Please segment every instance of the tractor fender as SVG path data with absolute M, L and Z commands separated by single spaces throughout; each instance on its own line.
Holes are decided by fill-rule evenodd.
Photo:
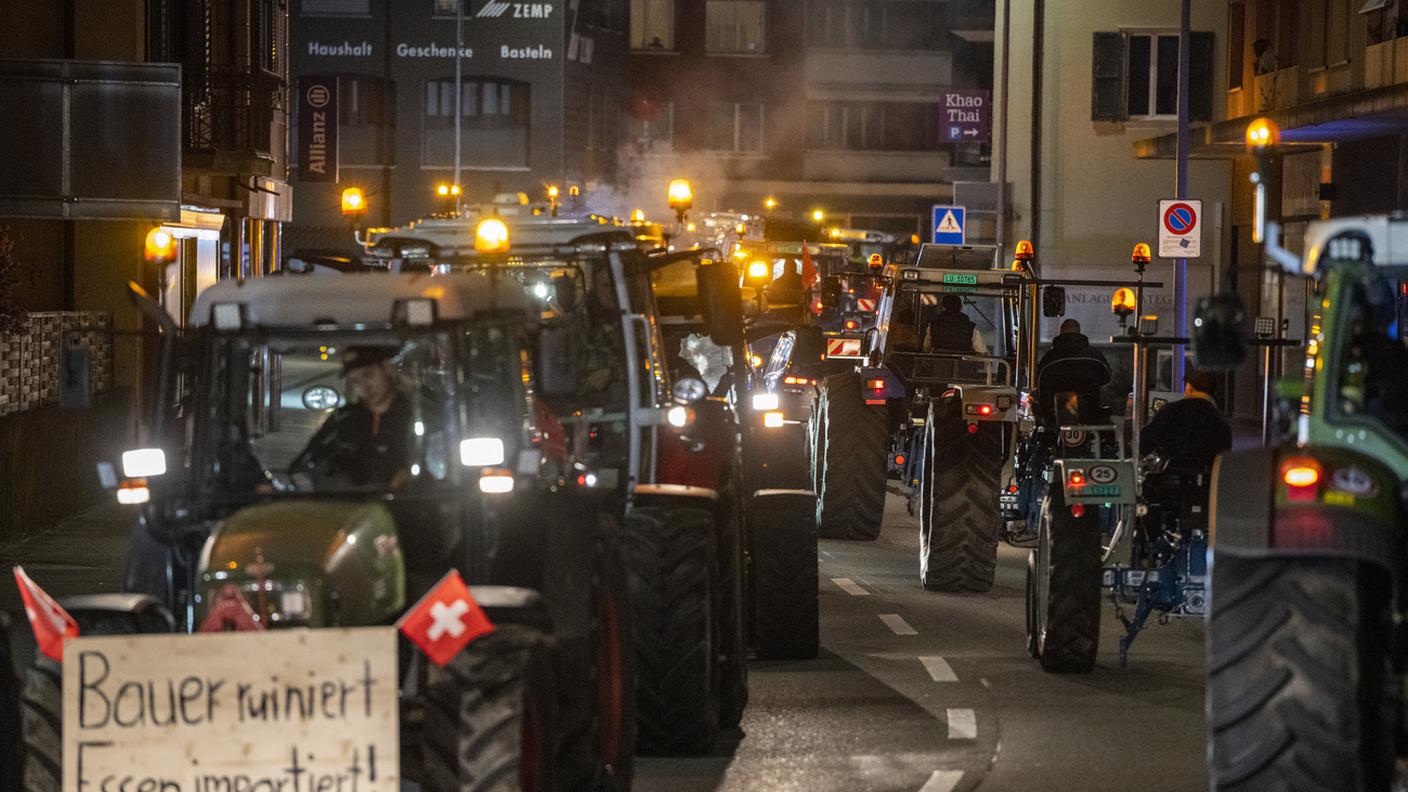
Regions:
M 1389 469 L 1370 457 L 1341 448 L 1315 448 L 1297 449 L 1260 448 L 1221 454 L 1214 463 L 1210 496 L 1209 539 L 1214 550 L 1241 557 L 1317 557 L 1349 559 L 1380 567 L 1399 579 L 1404 575 L 1403 534 L 1398 480 Z M 1307 501 L 1288 498 L 1287 487 L 1281 479 L 1281 464 L 1290 456 L 1314 459 L 1322 470 L 1317 496 Z
M 637 484 L 632 491 L 632 502 L 637 506 L 653 506 L 682 505 L 713 509 L 720 499 L 719 491 L 711 488 L 680 484 L 660 483 L 656 484 Z
M 175 630 L 175 621 L 171 612 L 157 599 L 146 594 L 134 593 L 107 593 L 65 597 L 58 600 L 60 605 L 73 617 L 79 628 L 79 635 L 122 633 L 154 633 L 171 632 Z
M 755 515 L 767 514 L 800 513 L 815 516 L 817 494 L 811 490 L 791 489 L 763 489 L 754 493 L 749 504 L 750 514 Z

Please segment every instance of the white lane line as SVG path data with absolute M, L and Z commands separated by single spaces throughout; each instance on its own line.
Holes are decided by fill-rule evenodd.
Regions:
M 963 771 L 951 770 L 938 770 L 933 772 L 925 784 L 920 788 L 920 792 L 952 792 L 961 780 L 963 775 Z
M 957 682 L 958 678 L 948 662 L 942 657 L 932 656 L 934 657 L 918 657 L 934 682 Z
M 912 627 L 898 614 L 880 614 L 878 618 L 897 635 L 918 635 L 917 631 Z
M 947 712 L 948 734 L 949 739 L 958 740 L 976 739 L 977 733 L 977 724 L 975 710 L 967 708 L 948 708 Z
M 849 594 L 855 596 L 869 596 L 870 592 L 867 591 L 851 579 L 847 578 L 833 578 L 832 581 L 837 587 Z

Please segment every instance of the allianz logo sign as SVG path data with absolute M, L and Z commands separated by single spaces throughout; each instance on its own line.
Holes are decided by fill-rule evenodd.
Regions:
M 507 17 L 522 19 L 549 19 L 554 11 L 551 3 L 536 3 L 502 2 L 498 0 L 492 0 L 482 7 L 475 16 L 479 18 L 503 18 Z

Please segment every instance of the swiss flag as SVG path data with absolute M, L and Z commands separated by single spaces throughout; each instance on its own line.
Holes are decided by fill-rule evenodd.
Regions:
M 802 258 L 802 289 L 806 290 L 811 288 L 819 282 L 819 275 L 815 267 L 809 252 L 809 248 L 804 244 Z
M 451 570 L 413 607 L 397 623 L 397 627 L 407 638 L 420 647 L 430 660 L 440 666 L 444 666 L 475 639 L 494 631 L 494 625 L 473 598 L 467 586 L 457 570 Z
M 62 662 L 64 638 L 79 636 L 79 630 L 76 622 L 54 599 L 45 592 L 17 565 L 13 570 L 25 611 L 39 649 L 44 655 L 58 662 Z

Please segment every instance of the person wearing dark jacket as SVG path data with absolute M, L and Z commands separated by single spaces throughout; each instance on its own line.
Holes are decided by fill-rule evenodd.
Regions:
M 1098 407 L 1100 402 L 1100 389 L 1111 380 L 1111 369 L 1103 354 L 1092 346 L 1077 320 L 1067 319 L 1060 325 L 1060 333 L 1053 339 L 1050 347 L 1039 360 L 1036 369 L 1038 406 L 1036 410 L 1038 417 L 1047 420 L 1054 419 L 1055 399 L 1059 393 L 1072 392 L 1077 393 L 1083 406 L 1082 413 L 1090 416 Z
M 1189 370 L 1185 377 L 1184 398 L 1172 402 L 1160 409 L 1142 430 L 1140 435 L 1141 455 L 1155 453 L 1173 462 L 1185 465 L 1209 465 L 1215 457 L 1232 446 L 1232 434 L 1230 426 L 1218 409 L 1210 393 L 1216 382 L 1208 372 Z
M 411 408 L 399 389 L 397 372 L 391 361 L 393 351 L 389 349 L 353 347 L 345 355 L 343 369 L 350 393 L 357 399 L 333 411 L 290 467 L 290 474 L 307 474 L 318 489 L 354 488 L 361 489 L 395 488 L 404 477 L 410 456 Z
M 987 354 L 986 345 L 976 325 L 963 311 L 962 299 L 956 295 L 949 294 L 942 297 L 939 313 L 930 324 L 926 334 L 925 351 Z

